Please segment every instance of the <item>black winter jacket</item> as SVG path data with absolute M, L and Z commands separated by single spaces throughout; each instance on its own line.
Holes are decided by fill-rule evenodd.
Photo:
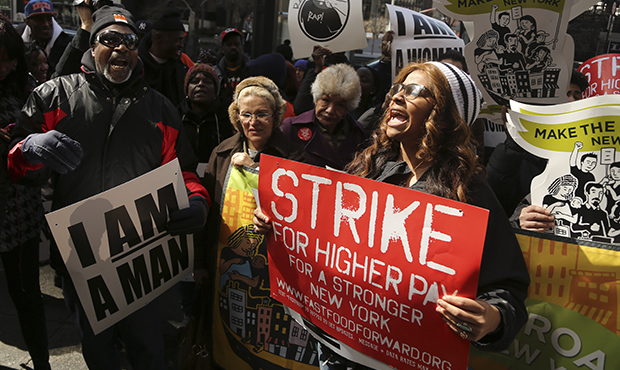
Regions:
M 139 48 L 139 55 L 144 64 L 144 79 L 148 85 L 168 98 L 172 102 L 174 106 L 178 106 L 185 97 L 184 86 L 185 76 L 190 68 L 182 62 L 180 58 L 170 59 L 165 64 L 160 64 L 153 58 L 149 52 L 152 42 L 150 34 L 141 41 Z
M 233 135 L 234 131 L 228 115 L 228 107 L 221 103 L 220 97 L 216 97 L 205 113 L 199 115 L 192 110 L 188 100 L 185 98 L 178 108 L 181 115 L 184 128 L 195 155 L 200 163 L 207 163 L 214 148 L 219 145 L 222 141 Z
M 27 101 L 13 133 L 14 146 L 9 153 L 8 168 L 13 181 L 28 185 L 42 185 L 51 175 L 54 189 L 52 210 L 56 210 L 97 194 L 140 176 L 179 157 L 189 195 L 202 195 L 210 204 L 208 195 L 196 176 L 195 170 L 197 163 L 186 137 L 177 111 L 165 97 L 147 86 L 141 75 L 142 64 L 139 60 L 129 80 L 111 89 L 95 71 L 94 59 L 88 50 L 83 57 L 83 73 L 64 76 L 49 81 L 36 88 Z M 26 161 L 21 152 L 22 141 L 30 134 L 45 132 L 53 129 L 59 131 L 80 143 L 84 153 L 81 162 L 74 171 L 61 175 L 41 164 L 33 165 Z M 52 250 L 51 261 L 54 267 L 64 272 L 64 265 L 57 251 Z

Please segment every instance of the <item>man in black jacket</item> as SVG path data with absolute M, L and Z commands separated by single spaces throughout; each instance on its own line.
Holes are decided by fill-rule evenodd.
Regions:
M 147 86 L 142 76 L 142 63 L 138 58 L 136 29 L 130 13 L 123 8 L 104 6 L 92 15 L 94 21 L 90 38 L 91 47 L 82 58 L 82 73 L 63 76 L 45 83 L 35 90 L 27 101 L 14 132 L 15 145 L 9 154 L 8 167 L 13 180 L 28 185 L 42 184 L 51 176 L 54 187 L 52 211 L 75 203 L 129 181 L 178 158 L 181 164 L 190 204 L 189 208 L 171 211 L 166 229 L 171 235 L 190 234 L 202 228 L 206 220 L 209 197 L 194 171 L 197 163 L 192 153 L 177 112 L 168 99 Z M 115 324 L 95 335 L 74 287 L 81 282 L 70 278 L 56 245 L 51 250 L 50 263 L 63 277 L 63 292 L 67 306 L 75 314 L 82 340 L 82 351 L 89 369 L 121 370 L 120 356 L 116 344 L 118 335 L 124 344 L 133 369 L 164 370 L 165 366 L 163 357 L 164 347 L 160 324 L 160 312 L 158 300 L 152 301 Z
M 171 10 L 154 22 L 151 33 L 146 35 L 141 42 L 138 54 L 144 63 L 144 78 L 151 87 L 170 99 L 174 106 L 178 106 L 185 96 L 183 86 L 185 77 L 190 66 L 181 61 L 182 51 L 184 46 L 185 30 L 180 18 L 181 14 L 176 10 Z

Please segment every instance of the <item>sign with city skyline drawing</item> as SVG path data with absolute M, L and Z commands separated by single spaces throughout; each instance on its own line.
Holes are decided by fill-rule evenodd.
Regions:
M 365 365 L 375 369 L 388 367 L 407 368 L 433 365 L 439 368 L 465 369 L 470 345 L 450 328 L 436 310 L 438 298 L 447 295 L 475 298 L 489 210 L 397 186 L 276 157 L 261 156 L 259 183 L 261 208 L 271 219 L 273 230 L 267 235 L 271 296 L 304 317 L 304 324 L 314 332 L 323 345 L 340 353 L 341 343 L 370 358 Z
M 252 222 L 253 213 L 257 205 L 253 191 L 258 188 L 258 169 L 247 167 L 240 168 L 230 165 L 223 185 L 219 216 L 218 242 L 213 251 L 213 289 L 213 331 L 213 357 L 216 364 L 223 369 L 248 370 L 255 369 L 259 365 L 264 369 L 315 370 L 318 365 L 317 343 L 311 335 L 285 312 L 285 307 L 271 296 L 270 275 L 266 236 L 255 232 Z M 260 163 L 262 168 L 264 158 L 262 154 Z
M 555 219 L 554 231 L 556 235 L 593 241 L 611 243 L 620 243 L 620 152 L 620 95 L 605 95 L 552 106 L 529 105 L 512 101 L 507 124 L 508 132 L 517 144 L 530 153 L 549 160 L 546 168 L 541 174 L 532 180 L 531 191 L 532 204 L 540 205 L 550 210 Z
M 498 353 L 485 352 L 472 347 L 469 366 L 473 370 L 496 370 L 500 369 L 523 370 L 547 370 L 551 369 L 578 370 L 603 370 L 620 369 L 620 329 L 619 290 L 620 246 L 598 245 L 591 242 L 561 238 L 548 234 L 530 232 L 518 230 L 517 237 L 530 272 L 531 282 L 526 303 L 528 314 L 527 322 L 506 350 Z
M 334 53 L 339 52 L 367 48 L 362 11 L 362 2 L 350 0 L 290 0 L 288 11 L 288 29 L 295 58 L 305 58 L 311 56 L 314 45 L 319 45 L 329 49 Z
M 442 13 L 460 20 L 474 21 L 474 36 L 465 49 L 465 56 L 468 62 L 471 75 L 481 89 L 488 104 L 508 105 L 509 100 L 542 104 L 553 104 L 567 102 L 566 91 L 568 86 L 572 69 L 572 53 L 568 57 L 566 51 L 573 49 L 572 38 L 568 37 L 566 32 L 573 0 L 562 0 L 512 3 L 503 1 L 482 2 L 463 0 L 439 0 L 438 8 Z

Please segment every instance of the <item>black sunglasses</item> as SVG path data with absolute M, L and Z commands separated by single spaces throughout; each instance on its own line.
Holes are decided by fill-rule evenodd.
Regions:
M 139 43 L 139 39 L 137 35 L 133 33 L 129 33 L 125 34 L 115 31 L 111 30 L 107 30 L 97 34 L 96 41 L 102 44 L 107 47 L 112 48 L 116 48 L 122 43 L 126 45 L 129 50 L 133 50 L 137 49 Z
M 389 92 L 390 96 L 393 97 L 401 91 L 403 91 L 406 99 L 414 99 L 425 91 L 427 92 L 430 97 L 434 98 L 434 97 L 430 90 L 423 85 L 414 83 L 405 85 L 401 83 L 395 83 L 391 88 Z

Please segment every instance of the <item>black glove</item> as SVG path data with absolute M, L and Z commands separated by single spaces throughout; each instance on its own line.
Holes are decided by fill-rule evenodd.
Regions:
M 189 207 L 184 209 L 174 211 L 170 214 L 170 218 L 167 229 L 171 235 L 192 234 L 200 230 L 205 225 L 208 211 L 208 208 L 206 200 L 200 196 L 195 196 L 189 197 Z
M 56 130 L 51 130 L 46 133 L 32 134 L 26 137 L 21 147 L 22 154 L 27 161 L 33 164 L 43 163 L 48 166 L 53 170 L 61 174 L 64 174 L 75 169 L 80 163 L 83 153 L 80 143 L 70 138 L 66 135 Z

